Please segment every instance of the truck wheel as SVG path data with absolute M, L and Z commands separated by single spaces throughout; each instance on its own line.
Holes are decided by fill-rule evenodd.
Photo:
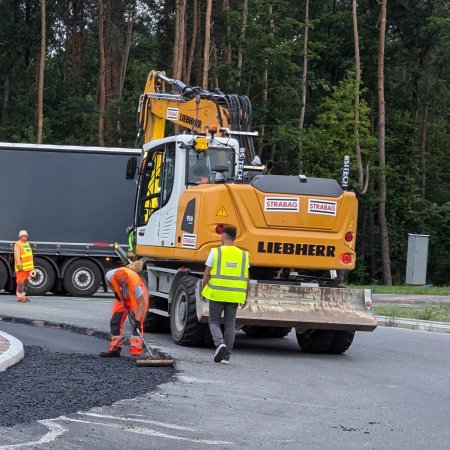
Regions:
M 308 330 L 303 333 L 296 333 L 298 343 L 301 348 L 303 352 L 310 353 L 329 353 L 331 349 L 333 341 L 335 337 L 335 330 Z
M 146 318 L 144 325 L 144 331 L 152 333 L 170 333 L 170 322 L 169 318 L 154 313 L 148 312 Z
M 287 336 L 291 331 L 292 327 L 276 327 L 254 326 L 243 326 L 243 330 L 249 337 L 260 338 L 283 338 Z
M 341 354 L 348 350 L 352 343 L 355 335 L 355 331 L 346 331 L 340 330 L 335 332 L 335 336 L 332 342 L 329 352 L 335 354 Z
M 208 328 L 207 324 L 200 324 L 197 318 L 195 295 L 195 288 L 197 279 L 193 277 L 185 275 L 179 281 L 176 287 L 170 310 L 170 323 L 171 333 L 175 343 L 179 345 L 192 346 L 199 345 L 203 343 Z
M 31 295 L 42 295 L 48 292 L 53 286 L 55 282 L 55 271 L 52 265 L 46 260 L 39 257 L 35 257 L 34 260 L 34 270 L 36 273 L 34 277 L 30 277 L 28 281 L 28 293 Z
M 96 264 L 93 261 L 85 259 L 81 259 L 70 263 L 65 272 L 63 280 L 64 288 L 71 296 L 86 297 L 93 295 L 98 289 L 102 280 L 102 275 L 100 270 Z
M 8 280 L 8 273 L 7 268 L 3 262 L 1 260 L 0 262 L 0 292 L 5 287 Z

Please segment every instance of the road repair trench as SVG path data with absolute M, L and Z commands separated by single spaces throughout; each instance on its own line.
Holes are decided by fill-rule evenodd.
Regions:
M 107 347 L 107 342 L 93 337 L 76 335 L 62 330 L 47 330 L 26 325 L 15 325 L 15 336 L 23 341 L 25 350 L 25 358 L 19 363 L 0 374 L 0 426 L 12 426 L 16 424 L 57 417 L 61 415 L 81 411 L 97 406 L 109 405 L 119 400 L 134 398 L 155 389 L 157 385 L 170 380 L 176 371 L 172 368 L 136 367 L 134 359 L 125 357 L 110 359 L 101 358 L 95 354 L 85 354 L 93 351 L 92 343 L 97 347 Z M 78 347 L 73 351 L 55 351 L 51 346 L 27 345 L 35 332 L 37 344 L 50 339 L 58 349 L 62 349 L 61 340 L 68 339 L 67 347 Z M 80 353 L 78 348 L 86 348 L 86 353 Z M 59 334 L 61 338 L 58 342 L 54 340 Z M 11 330 L 4 330 L 12 334 Z

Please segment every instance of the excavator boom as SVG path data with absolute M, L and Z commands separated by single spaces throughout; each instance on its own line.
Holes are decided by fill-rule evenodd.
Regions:
M 149 74 L 144 91 L 139 100 L 138 115 L 139 134 L 143 133 L 145 143 L 165 137 L 165 129 L 168 121 L 187 129 L 196 134 L 207 134 L 210 127 L 214 126 L 218 130 L 230 130 L 238 133 L 237 138 L 241 147 L 246 149 L 246 164 L 251 164 L 255 156 L 253 140 L 246 134 L 251 132 L 251 124 L 252 110 L 251 103 L 248 97 L 235 94 L 224 94 L 220 90 L 208 91 L 198 87 L 189 86 L 178 80 L 171 79 L 162 72 L 153 70 Z

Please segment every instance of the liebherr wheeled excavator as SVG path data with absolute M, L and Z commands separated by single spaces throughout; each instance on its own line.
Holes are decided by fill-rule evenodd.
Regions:
M 377 324 L 371 310 L 371 291 L 339 288 L 334 277 L 318 275 L 352 270 L 355 265 L 355 245 L 357 222 L 357 201 L 354 193 L 346 190 L 334 179 L 310 178 L 302 174 L 293 176 L 271 175 L 254 152 L 251 128 L 251 104 L 247 97 L 193 87 L 167 77 L 164 72 L 151 71 L 139 102 L 138 123 L 144 142 L 140 162 L 130 160 L 127 172 L 128 179 L 137 177 L 137 187 L 133 235 L 135 255 L 144 261 L 150 297 L 150 308 L 147 322 L 148 330 L 158 332 L 169 326 L 175 342 L 182 345 L 199 345 L 210 338 L 207 324 L 208 304 L 200 294 L 205 260 L 212 248 L 220 245 L 220 233 L 225 225 L 236 225 L 238 232 L 236 244 L 250 253 L 250 289 L 246 306 L 238 310 L 237 323 L 250 336 L 283 337 L 294 327 L 299 345 L 304 351 L 342 353 L 351 345 L 356 330 L 372 331 Z M 165 129 L 168 123 L 185 128 L 184 134 L 166 137 Z

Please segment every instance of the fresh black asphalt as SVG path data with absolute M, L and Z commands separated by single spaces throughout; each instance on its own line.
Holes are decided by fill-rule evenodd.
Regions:
M 135 398 L 155 389 L 157 385 L 170 380 L 176 371 L 172 368 L 159 368 L 137 367 L 134 360 L 128 357 L 114 358 L 101 358 L 92 352 L 102 347 L 106 350 L 107 342 L 92 337 L 82 336 L 59 330 L 50 330 L 24 325 L 15 325 L 14 335 L 20 339 L 23 333 L 25 349 L 25 358 L 18 364 L 0 374 L 0 426 L 8 426 L 56 417 L 79 411 L 85 411 L 93 407 L 108 405 L 122 399 Z M 27 345 L 31 340 L 38 343 L 55 342 L 55 345 Z M 78 347 L 76 351 L 72 351 L 71 347 Z M 66 346 L 68 351 L 60 351 Z M 30 339 L 34 335 L 37 339 Z M 67 345 L 62 343 L 67 340 Z

